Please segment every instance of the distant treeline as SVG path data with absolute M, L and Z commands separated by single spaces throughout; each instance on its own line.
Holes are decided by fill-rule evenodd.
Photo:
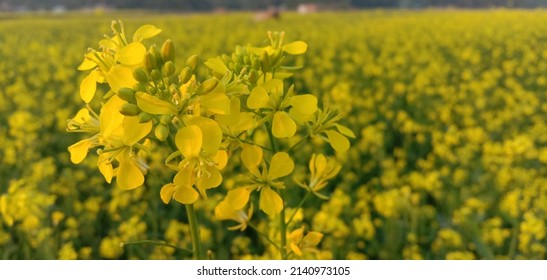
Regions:
M 316 4 L 320 8 L 330 9 L 361 8 L 408 8 L 441 7 L 483 8 L 494 7 L 507 7 L 524 8 L 547 7 L 547 0 L 0 0 L 0 9 L 45 9 L 60 8 L 71 9 L 92 8 L 100 6 L 123 9 L 142 9 L 175 10 L 202 11 L 219 9 L 238 10 L 249 10 L 264 9 L 271 6 L 292 9 L 297 7 L 301 4 L 311 3 Z

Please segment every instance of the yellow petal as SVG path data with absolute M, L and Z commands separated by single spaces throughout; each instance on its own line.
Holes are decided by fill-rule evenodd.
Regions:
M 290 248 L 292 252 L 293 251 L 297 256 L 302 256 L 302 252 L 295 243 L 291 242 L 290 244 Z
M 314 247 L 318 245 L 322 239 L 323 235 L 322 233 L 313 231 L 310 231 L 303 239 L 303 245 L 307 247 Z
M 232 218 L 234 210 L 229 203 L 225 200 L 223 200 L 215 207 L 214 212 L 215 217 L 220 220 L 227 220 Z
M 125 117 L 119 111 L 122 105 L 127 103 L 117 96 L 113 96 L 102 106 L 99 118 L 100 122 L 100 127 L 101 133 L 104 138 L 109 138 L 112 132 L 113 132 L 121 126 Z
M 222 181 L 222 176 L 220 172 L 214 167 L 207 167 L 206 169 L 206 173 L 202 174 L 202 176 L 196 180 L 196 184 L 198 188 L 202 194 L 203 197 L 206 198 L 205 190 L 218 187 L 221 183 Z
M 123 137 L 122 139 L 124 144 L 128 146 L 132 146 L 143 138 L 148 135 L 152 128 L 152 122 L 140 123 L 138 117 L 125 117 L 123 124 Z
M 138 107 L 143 111 L 152 114 L 176 114 L 178 111 L 177 107 L 172 103 L 170 102 L 151 95 L 144 92 L 136 92 L 135 95 L 137 102 Z
M 96 90 L 96 76 L 95 71 L 92 71 L 83 79 L 80 85 L 80 96 L 84 102 L 88 103 L 91 101 L 95 94 Z
M 136 42 L 141 42 L 142 40 L 150 38 L 155 36 L 161 32 L 162 30 L 153 25 L 144 25 L 138 28 L 135 32 L 133 36 L 133 41 Z
M 315 113 L 317 110 L 317 98 L 314 96 L 310 94 L 306 94 L 302 95 L 298 95 L 294 96 L 290 99 L 290 103 L 297 112 L 301 114 L 305 114 L 306 115 Z
M 179 186 L 177 186 L 173 197 L 175 200 L 183 204 L 191 204 L 195 202 L 199 198 L 199 194 L 191 187 Z
M 287 152 L 277 152 L 272 158 L 270 165 L 268 174 L 270 179 L 272 180 L 289 175 L 293 171 L 294 167 L 294 163 Z
M 213 158 L 215 165 L 217 169 L 221 170 L 226 166 L 228 159 L 228 155 L 226 151 L 224 150 L 219 150 L 215 156 Z
M 256 177 L 260 176 L 257 166 L 261 163 L 263 155 L 263 152 L 261 148 L 257 146 L 253 145 L 249 145 L 244 147 L 241 153 L 241 159 L 246 168 L 250 170 Z
M 261 191 L 259 202 L 259 206 L 263 211 L 269 215 L 274 215 L 279 213 L 283 208 L 283 201 L 282 199 L 275 191 L 268 187 L 263 187 Z
M 85 56 L 83 62 L 79 65 L 77 69 L 81 71 L 84 71 L 92 69 L 98 65 L 94 62 L 90 60 L 86 57 Z
M 269 100 L 269 96 L 265 89 L 262 87 L 258 86 L 253 89 L 249 96 L 247 100 L 247 106 L 252 109 L 257 109 L 264 108 L 268 107 Z
M 144 183 L 144 175 L 130 156 L 128 150 L 122 152 L 116 157 L 119 162 L 119 167 L 117 177 L 117 182 L 120 187 L 125 190 L 128 190 L 136 188 L 140 186 Z
M 273 119 L 272 132 L 275 137 L 280 138 L 293 137 L 296 132 L 296 125 L 294 121 L 286 112 L 282 111 L 278 111 L 274 114 Z
M 249 200 L 250 194 L 252 190 L 250 187 L 241 187 L 229 191 L 226 196 L 226 200 L 232 207 L 232 208 L 236 210 L 241 209 L 247 204 Z
M 108 153 L 102 153 L 99 157 L 98 162 L 98 166 L 99 170 L 105 179 L 110 184 L 114 175 L 114 172 L 112 164 L 108 159 L 109 155 Z
M 175 191 L 175 187 L 177 187 L 172 183 L 170 183 L 163 186 L 160 191 L 160 196 L 162 200 L 165 204 L 168 204 L 173 197 L 173 195 Z
M 209 58 L 204 64 L 209 68 L 214 71 L 224 75 L 225 73 L 229 71 L 229 70 L 225 65 L 221 59 L 217 58 Z
M 206 155 L 212 156 L 216 154 L 220 146 L 222 139 L 222 131 L 219 126 L 217 122 L 211 119 L 199 116 L 194 116 L 184 120 L 187 125 L 194 125 L 198 126 L 201 130 L 204 136 L 202 147 Z
M 116 94 L 120 88 L 128 87 L 126 88 L 132 88 L 137 82 L 133 76 L 133 72 L 132 69 L 118 65 L 110 67 L 112 68 L 104 75 L 111 88 Z
M 348 137 L 354 138 L 356 137 L 352 130 L 344 126 L 337 124 L 335 125 L 338 131 L 342 134 Z
M 115 59 L 122 64 L 128 66 L 135 66 L 143 63 L 144 58 L 146 54 L 146 48 L 141 43 L 135 42 L 129 44 L 118 50 L 115 56 Z
M 214 114 L 226 115 L 230 114 L 230 100 L 226 94 L 222 93 L 212 93 L 201 96 L 200 100 L 203 107 L 207 110 Z
M 296 41 L 285 45 L 282 47 L 283 51 L 288 53 L 292 55 L 297 55 L 305 53 L 307 50 L 307 45 L 305 42 L 301 41 Z
M 348 150 L 350 146 L 349 140 L 343 135 L 333 130 L 327 130 L 326 133 L 329 142 L 334 149 L 339 152 L 343 152 Z
M 321 154 L 320 154 L 316 156 L 314 161 L 315 163 L 315 170 L 312 170 L 312 174 L 315 173 L 319 176 L 325 171 L 327 164 L 327 160 L 325 156 Z
M 194 172 L 191 166 L 184 168 L 183 168 L 176 174 L 173 180 L 174 184 L 181 186 L 183 186 L 190 187 L 194 185 Z
M 200 128 L 192 124 L 191 126 L 180 128 L 175 137 L 175 142 L 177 147 L 182 154 L 186 158 L 194 158 L 199 156 L 202 145 L 202 132 Z
M 89 139 L 84 139 L 68 147 L 68 150 L 70 154 L 70 158 L 72 163 L 77 164 L 83 161 L 87 155 L 89 149 L 93 144 L 93 142 Z

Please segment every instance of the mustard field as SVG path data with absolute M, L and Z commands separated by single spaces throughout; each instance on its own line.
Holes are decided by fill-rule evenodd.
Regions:
M 302 15 L 284 12 L 280 18 L 256 22 L 253 14 L 184 14 L 120 13 L 0 15 L 0 259 L 478 259 L 546 259 L 547 238 L 547 12 L 542 10 L 438 10 L 406 11 L 377 10 L 358 12 L 333 12 Z

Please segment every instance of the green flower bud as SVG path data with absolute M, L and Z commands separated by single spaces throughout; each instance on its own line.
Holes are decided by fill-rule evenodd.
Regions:
M 149 53 L 147 53 L 145 57 L 144 63 L 147 71 L 150 72 L 155 69 L 156 69 L 157 66 L 157 62 L 153 54 Z
M 138 116 L 141 111 L 137 105 L 135 104 L 127 103 L 123 105 L 122 105 L 120 109 L 120 113 L 123 115 L 128 116 Z
M 192 71 L 190 67 L 186 67 L 184 68 L 183 68 L 179 75 L 180 79 L 180 82 L 183 84 L 187 83 L 191 78 L 192 74 Z
M 163 141 L 167 138 L 169 134 L 169 127 L 163 124 L 158 124 L 155 129 L 155 135 L 158 140 Z
M 162 77 L 162 76 L 161 72 L 156 69 L 153 69 L 151 72 L 151 76 L 154 81 L 157 81 L 161 79 Z
M 174 61 L 175 57 L 175 47 L 173 42 L 169 39 L 167 40 L 166 40 L 161 49 L 161 56 L 163 60 L 163 61 L 167 62 L 170 61 Z
M 135 92 L 134 90 L 130 88 L 125 87 L 118 90 L 118 95 L 121 99 L 133 104 L 136 104 Z
M 258 70 L 260 69 L 260 60 L 256 57 L 255 56 L 252 60 L 252 64 L 251 65 L 253 69 Z
M 136 80 L 141 83 L 148 83 L 148 77 L 144 68 L 141 67 L 134 70 L 133 75 Z
M 154 68 L 158 68 L 162 66 L 160 65 L 163 65 L 163 62 L 161 54 L 159 50 L 156 46 L 157 45 L 151 45 L 149 49 L 149 53 L 150 53 L 154 56 L 156 63 L 156 67 Z
M 153 115 L 150 114 L 145 112 L 141 111 L 138 116 L 140 124 L 141 123 L 146 123 L 152 120 L 153 116 Z
M 198 64 L 199 60 L 199 56 L 197 55 L 191 55 L 186 61 L 186 66 L 190 67 L 190 69 L 194 72 Z
M 171 59 L 164 64 L 163 69 L 164 73 L 168 76 L 170 76 L 174 74 L 176 70 L 175 67 L 175 65 Z
M 264 72 L 269 72 L 270 68 L 270 58 L 266 52 L 265 52 L 261 54 L 260 60 L 263 73 Z
M 160 123 L 166 125 L 168 125 L 170 122 L 172 118 L 172 116 L 170 115 L 161 115 L 160 119 Z
M 198 87 L 197 92 L 199 95 L 203 95 L 208 93 L 215 89 L 219 82 L 217 79 L 213 78 L 212 78 L 205 81 Z
M 141 84 L 136 84 L 138 85 L 134 86 L 135 91 L 138 91 L 147 92 L 147 89 L 145 85 Z

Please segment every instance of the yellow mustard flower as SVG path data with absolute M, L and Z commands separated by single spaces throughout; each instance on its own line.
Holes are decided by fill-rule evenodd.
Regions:
M 289 242 L 288 246 L 291 251 L 296 255 L 300 257 L 305 253 L 314 252 L 318 252 L 316 248 L 319 243 L 321 242 L 323 235 L 322 233 L 314 231 L 309 231 L 304 237 L 304 228 L 302 227 L 295 230 L 288 234 L 288 242 Z
M 243 231 L 247 228 L 248 222 L 252 217 L 253 208 L 251 204 L 246 212 L 243 208 L 235 208 L 231 205 L 230 200 L 224 199 L 215 207 L 214 212 L 215 217 L 220 220 L 232 220 L 237 222 L 238 224 L 234 226 L 228 227 L 229 230 L 239 230 Z M 232 189 L 226 197 L 230 197 L 230 192 L 234 192 Z
M 295 95 L 292 87 L 285 93 L 283 89 L 283 81 L 278 79 L 272 79 L 259 86 L 255 87 L 251 92 L 247 100 L 247 106 L 256 111 L 264 111 L 266 118 L 272 118 L 272 133 L 277 138 L 282 138 L 291 137 L 295 135 L 297 128 L 296 121 L 301 123 L 309 119 L 317 110 L 317 98 L 313 95 L 309 94 Z
M 133 35 L 133 42 L 129 43 L 125 35 L 123 24 L 120 22 L 113 21 L 111 27 L 113 31 L 113 36 L 109 37 L 105 35 L 105 39 L 101 40 L 99 43 L 102 49 L 101 51 L 91 50 L 86 54 L 84 60 L 78 68 L 80 71 L 92 70 L 82 81 L 80 85 L 80 96 L 87 104 L 91 101 L 95 95 L 97 83 L 108 83 L 111 89 L 115 92 L 124 87 L 131 88 L 137 83 L 133 75 L 133 70 L 143 65 L 146 53 L 146 49 L 140 41 L 156 36 L 162 30 L 152 25 L 145 25 L 140 27 Z
M 179 171 L 175 176 L 173 182 L 163 186 L 160 193 L 163 202 L 167 204 L 172 198 L 181 203 L 186 204 L 192 204 L 197 200 L 200 193 L 203 198 L 207 198 L 206 190 L 212 188 L 219 186 L 222 181 L 222 176 L 219 170 L 225 167 L 227 160 L 227 152 L 219 149 L 222 139 L 222 131 L 216 122 L 204 117 L 194 116 L 189 118 L 185 121 L 188 126 L 179 129 L 175 137 L 175 142 L 179 151 L 184 158 L 178 165 Z M 195 185 L 199 193 L 194 188 Z
M 119 112 L 119 108 L 126 102 L 116 96 L 112 96 L 103 106 L 100 114 L 97 119 L 92 117 L 87 113 L 78 113 L 77 117 L 80 116 L 80 121 L 89 118 L 85 125 L 99 123 L 99 133 L 87 139 L 82 140 L 71 146 L 68 149 L 71 155 L 71 161 L 76 164 L 82 162 L 91 148 L 98 146 L 105 146 L 99 153 L 98 166 L 106 181 L 110 183 L 113 177 L 117 176 L 117 183 L 123 189 L 134 189 L 144 183 L 144 173 L 146 169 L 146 165 L 133 151 L 132 147 L 149 134 L 152 128 L 152 122 L 140 123 L 137 117 L 126 117 Z M 118 168 L 114 169 L 112 164 L 113 160 L 118 162 Z M 73 125 L 79 121 L 73 119 L 69 124 L 69 128 Z
M 285 187 L 284 183 L 278 179 L 291 174 L 294 168 L 294 162 L 286 152 L 279 152 L 274 154 L 269 164 L 269 168 L 266 168 L 266 164 L 263 160 L 263 152 L 260 147 L 253 145 L 249 145 L 244 147 L 241 153 L 241 159 L 244 165 L 250 171 L 252 183 L 250 185 L 232 190 L 226 198 L 234 209 L 241 209 L 249 202 L 250 193 L 255 190 L 260 191 L 259 208 L 269 215 L 274 215 L 280 212 L 283 208 L 283 201 L 280 195 L 273 188 L 281 189 Z

